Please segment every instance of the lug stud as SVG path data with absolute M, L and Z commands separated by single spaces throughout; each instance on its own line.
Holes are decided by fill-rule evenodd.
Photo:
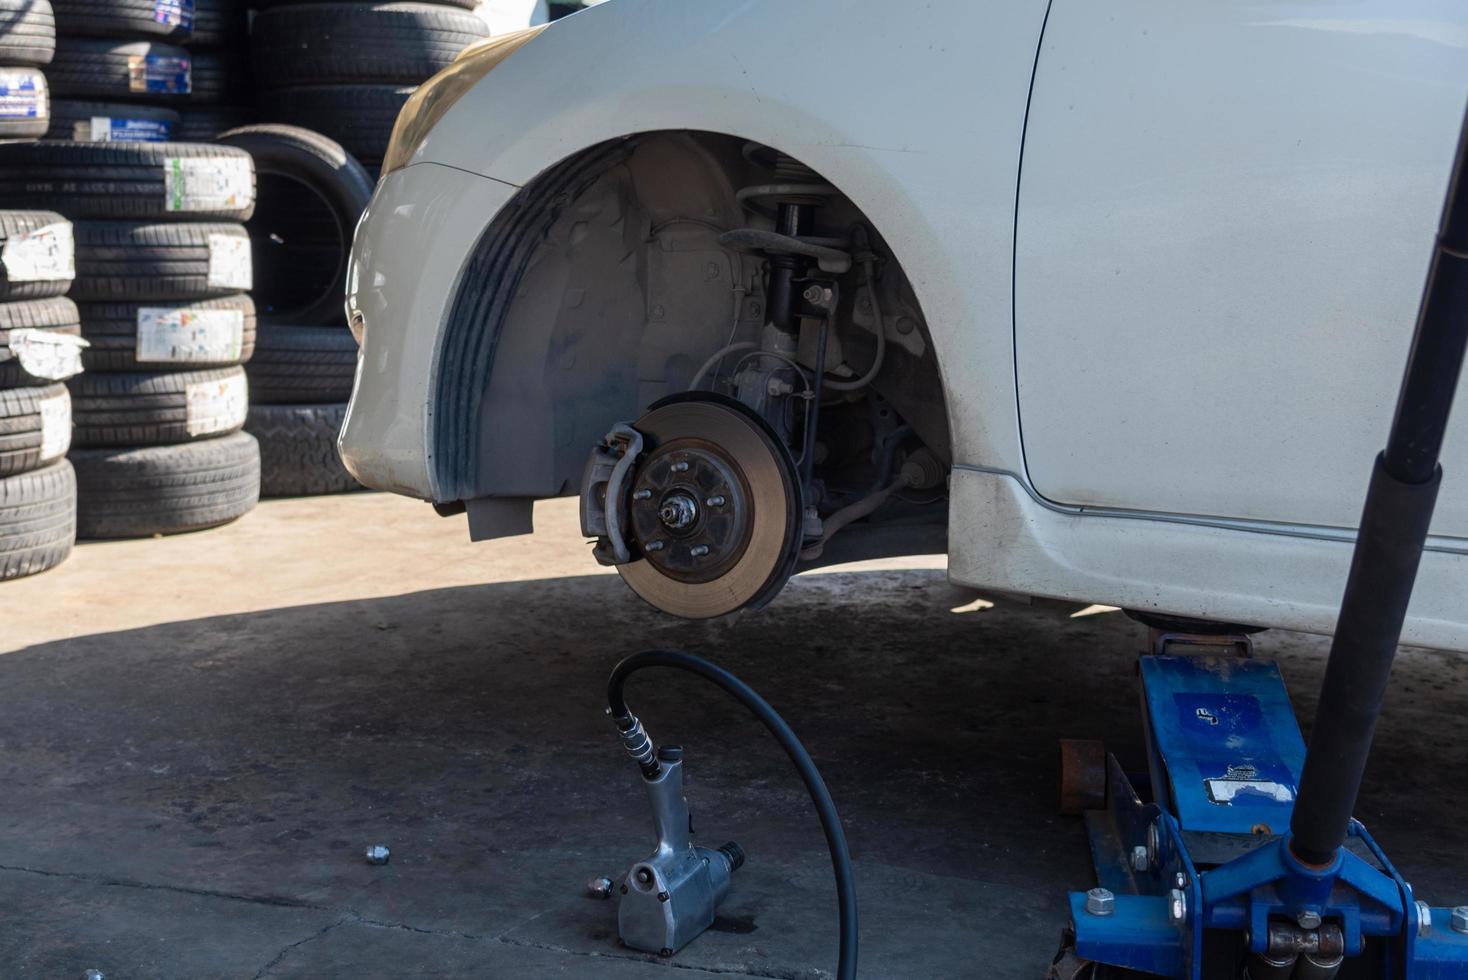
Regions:
M 636 491 L 633 495 L 633 499 L 640 500 L 649 499 L 652 495 L 652 490 L 644 488 Z
M 706 499 L 706 505 L 710 507 L 722 507 L 726 502 L 726 498 L 722 495 L 715 495 Z
M 710 548 L 706 545 L 696 545 L 689 550 L 692 557 L 702 557 L 708 555 Z
M 672 472 L 686 472 L 689 468 L 689 463 L 686 461 L 680 461 L 672 464 L 670 468 Z
M 644 545 L 644 551 L 651 552 L 656 552 L 662 550 L 665 546 L 665 542 L 659 540 L 655 540 Z

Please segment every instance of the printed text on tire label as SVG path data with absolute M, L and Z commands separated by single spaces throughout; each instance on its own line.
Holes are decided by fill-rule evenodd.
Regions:
M 223 379 L 197 382 L 186 385 L 186 430 L 191 437 L 237 429 L 244 421 L 248 410 L 247 381 L 242 371 Z
M 239 310 L 199 310 L 145 307 L 138 309 L 136 323 L 137 330 L 136 359 L 141 363 L 227 362 L 238 360 L 242 350 L 244 314 Z

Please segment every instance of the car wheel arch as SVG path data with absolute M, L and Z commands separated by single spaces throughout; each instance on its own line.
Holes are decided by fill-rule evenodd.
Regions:
M 579 149 L 541 170 L 496 214 L 463 264 L 440 338 L 428 429 L 436 495 L 445 502 L 484 496 L 543 497 L 574 493 L 583 454 L 611 421 L 636 415 L 645 405 L 675 390 L 725 335 L 762 319 L 762 294 L 748 276 L 760 260 L 725 249 L 730 281 L 738 269 L 746 284 L 742 297 L 732 281 L 723 287 L 728 310 L 716 327 L 700 322 L 681 352 L 676 343 L 682 323 L 676 302 L 662 304 L 648 294 L 648 258 L 630 257 L 650 229 L 657 237 L 676 223 L 681 240 L 656 252 L 677 266 L 666 275 L 690 272 L 688 252 L 705 253 L 703 266 L 712 281 L 725 275 L 711 247 L 717 231 L 737 225 L 741 213 L 733 195 L 742 178 L 729 154 L 748 141 L 726 134 L 680 130 L 638 133 Z M 883 308 L 888 325 L 907 312 L 925 353 L 912 359 L 910 377 L 889 380 L 899 400 L 908 386 L 910 411 L 922 416 L 920 435 L 947 463 L 954 456 L 950 438 L 953 403 L 938 345 L 922 312 L 923 278 L 911 275 L 900 251 L 886 243 L 863 201 L 841 195 L 883 243 L 885 269 L 879 275 L 885 297 L 889 269 L 895 269 L 896 315 Z M 591 292 L 582 282 L 587 270 L 644 290 L 638 324 L 628 324 L 635 298 L 624 294 L 621 310 L 604 295 L 581 315 L 569 312 Z M 601 265 L 577 267 L 574 252 L 601 235 Z M 617 258 L 612 229 L 619 229 L 635 270 L 609 268 Z M 707 305 L 711 288 L 672 291 L 680 300 Z M 701 213 L 668 217 L 668 211 L 688 210 L 690 200 Z M 583 362 L 600 356 L 608 362 L 603 371 Z

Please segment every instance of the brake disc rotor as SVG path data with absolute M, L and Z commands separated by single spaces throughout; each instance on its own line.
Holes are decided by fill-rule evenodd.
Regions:
M 800 541 L 798 479 L 788 454 L 758 417 L 737 402 L 714 395 L 661 401 L 633 425 L 644 437 L 645 454 L 631 480 L 627 503 L 631 535 L 642 558 L 616 567 L 626 582 L 639 596 L 663 611 L 685 618 L 710 618 L 769 601 L 789 576 Z

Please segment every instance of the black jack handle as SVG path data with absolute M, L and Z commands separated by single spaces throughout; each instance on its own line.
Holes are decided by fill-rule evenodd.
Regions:
M 1468 117 L 1466 113 L 1404 378 L 1386 449 L 1376 458 L 1318 705 L 1317 716 L 1291 821 L 1293 853 L 1302 861 L 1318 866 L 1330 863 L 1346 839 L 1428 531 L 1442 474 L 1438 459 L 1468 342 Z

